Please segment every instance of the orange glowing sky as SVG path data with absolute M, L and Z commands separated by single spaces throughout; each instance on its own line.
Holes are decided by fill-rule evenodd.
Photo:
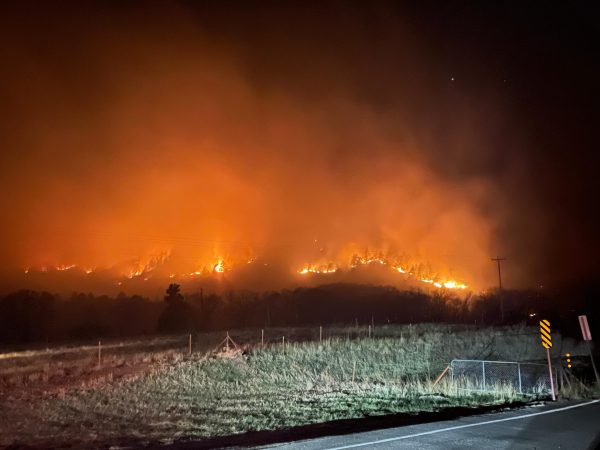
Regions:
M 0 207 L 4 210 L 1 257 L 3 270 L 74 264 L 83 268 L 114 267 L 168 251 L 170 272 L 188 273 L 223 258 L 233 261 L 260 260 L 294 273 L 307 264 L 347 262 L 356 248 L 392 253 L 480 289 L 495 285 L 497 275 L 489 257 L 507 251 L 505 224 L 512 204 L 498 182 L 477 168 L 493 166 L 499 157 L 485 154 L 501 137 L 507 145 L 526 146 L 517 129 L 509 136 L 501 131 L 514 124 L 505 95 L 483 82 L 462 85 L 446 63 L 436 60 L 431 40 L 402 17 L 390 21 L 378 13 L 382 35 L 368 38 L 360 15 L 342 16 L 335 31 L 305 11 L 315 23 L 287 28 L 287 16 L 260 15 L 249 29 L 238 11 L 230 24 L 225 13 L 192 10 L 181 4 L 170 8 L 148 7 L 142 21 L 138 12 L 125 7 L 117 16 L 107 7 L 65 13 L 60 24 L 44 21 L 46 10 L 19 12 L 19 25 L 4 23 L 2 55 L 10 63 L 2 72 L 2 99 L 10 114 L 4 114 Z M 513 280 L 522 279 L 528 261 L 512 263 Z

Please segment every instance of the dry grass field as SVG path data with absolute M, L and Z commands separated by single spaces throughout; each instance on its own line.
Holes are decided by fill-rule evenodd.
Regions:
M 335 420 L 404 412 L 438 411 L 446 408 L 510 403 L 524 400 L 509 386 L 498 386 L 495 393 L 481 393 L 458 390 L 447 376 L 435 385 L 434 380 L 452 359 L 477 359 L 535 361 L 544 357 L 535 328 L 520 327 L 476 329 L 472 327 L 422 324 L 417 326 L 343 327 L 279 329 L 257 330 L 232 331 L 230 335 L 239 347 L 231 344 L 229 350 L 218 345 L 224 338 L 224 332 L 194 335 L 190 356 L 187 336 L 103 344 L 102 361 L 99 365 L 95 345 L 9 354 L 0 357 L 0 446 L 16 442 L 38 445 L 57 445 L 67 442 L 86 448 L 131 440 L 170 442 L 177 439 L 196 439 L 261 430 L 270 430 Z M 575 355 L 585 350 L 556 336 L 556 342 Z

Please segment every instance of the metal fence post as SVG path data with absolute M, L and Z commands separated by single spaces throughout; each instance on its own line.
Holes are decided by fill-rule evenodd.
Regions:
M 482 361 L 482 373 L 483 389 L 481 390 L 485 391 L 486 389 L 485 371 L 485 361 Z
M 521 371 L 521 367 L 520 363 L 517 363 L 518 373 L 519 392 L 521 395 L 522 393 L 522 388 Z

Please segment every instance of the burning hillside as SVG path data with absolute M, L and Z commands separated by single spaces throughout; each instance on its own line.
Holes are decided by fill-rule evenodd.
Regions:
M 347 264 L 332 262 L 323 262 L 308 264 L 301 268 L 298 272 L 301 274 L 331 274 L 342 270 L 351 271 L 356 270 L 363 266 L 379 265 L 387 268 L 393 272 L 397 272 L 405 276 L 409 280 L 427 284 L 438 289 L 454 289 L 465 290 L 468 286 L 462 282 L 450 278 L 441 271 L 435 271 L 427 264 L 411 262 L 406 256 L 400 256 L 382 252 L 370 252 L 367 248 L 363 255 L 353 254 Z
M 82 290 L 94 280 L 106 291 L 139 289 L 144 292 L 153 292 L 170 282 L 178 282 L 188 286 L 202 287 L 209 290 L 220 291 L 227 289 L 274 289 L 331 282 L 376 283 L 415 288 L 439 290 L 469 290 L 463 279 L 457 280 L 454 271 L 434 269 L 430 264 L 412 261 L 407 256 L 366 249 L 360 254 L 354 253 L 348 258 L 344 258 L 343 254 L 337 255 L 336 261 L 323 259 L 319 261 L 305 264 L 298 269 L 258 257 L 234 258 L 230 256 L 218 256 L 178 271 L 183 263 L 168 251 L 112 266 L 98 267 L 79 266 L 73 263 L 24 268 L 22 273 L 28 282 L 40 282 L 39 288 L 50 288 L 55 283 L 68 280 L 70 289 Z M 349 251 L 355 246 L 347 246 L 345 250 Z
M 496 282 L 488 258 L 499 246 L 496 235 L 498 215 L 488 207 L 500 197 L 488 179 L 476 175 L 454 176 L 464 150 L 484 148 L 497 137 L 487 133 L 481 109 L 455 108 L 453 101 L 422 86 L 421 68 L 428 64 L 414 39 L 397 41 L 408 64 L 402 66 L 406 76 L 396 76 L 384 102 L 365 101 L 348 71 L 326 69 L 330 57 L 314 42 L 312 59 L 324 64 L 271 68 L 262 74 L 237 47 L 220 46 L 175 14 L 170 23 L 181 24 L 169 33 L 158 32 L 160 26 L 137 30 L 138 39 L 130 39 L 130 24 L 105 23 L 100 15 L 93 24 L 68 23 L 79 43 L 60 43 L 69 58 L 36 65 L 36 77 L 24 76 L 16 64 L 5 97 L 18 133 L 10 133 L 10 151 L 1 153 L 1 166 L 10 168 L 0 179 L 3 222 L 0 251 L 0 282 L 6 286 L 25 288 L 39 275 L 64 275 L 64 290 L 79 289 L 70 281 L 72 277 L 113 279 L 122 285 L 166 280 L 216 279 L 234 285 L 265 289 L 307 283 L 312 279 L 346 277 L 368 282 L 403 283 L 435 289 L 481 289 Z M 53 29 L 37 43 L 21 37 L 23 55 L 52 44 Z M 76 86 L 67 74 L 72 61 L 82 68 Z M 162 24 L 162 14 L 147 19 Z M 335 83 L 323 81 L 334 75 Z

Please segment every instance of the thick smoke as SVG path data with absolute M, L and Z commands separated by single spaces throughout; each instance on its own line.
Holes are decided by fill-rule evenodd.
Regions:
M 484 86 L 456 87 L 452 72 L 437 64 L 415 27 L 395 18 L 393 23 L 375 10 L 368 13 L 381 27 L 373 37 L 360 14 L 340 16 L 335 33 L 325 26 L 336 15 L 330 10 L 321 15 L 307 11 L 289 31 L 287 17 L 260 15 L 250 28 L 241 18 L 250 11 L 237 11 L 230 20 L 218 11 L 160 5 L 142 11 L 125 8 L 117 13 L 90 4 L 80 10 L 45 4 L 39 9 L 15 8 L 5 17 L 2 53 L 3 143 L 0 205 L 4 211 L 1 260 L 6 269 L 71 264 L 92 268 L 126 265 L 137 259 L 170 251 L 169 271 L 188 274 L 220 258 L 276 265 L 294 273 L 305 264 L 318 261 L 349 261 L 353 252 L 368 249 L 393 253 L 430 266 L 432 271 L 460 279 L 477 289 L 494 285 L 496 276 L 489 257 L 502 250 L 494 235 L 503 212 L 489 205 L 503 205 L 497 186 L 477 174 L 481 150 L 496 145 L 499 124 L 506 123 L 505 110 L 497 95 Z

